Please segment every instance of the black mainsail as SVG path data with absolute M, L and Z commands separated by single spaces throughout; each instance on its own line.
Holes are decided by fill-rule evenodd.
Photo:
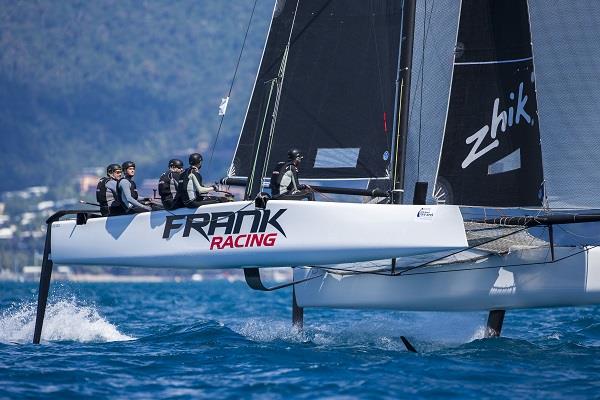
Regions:
M 528 7 L 526 0 L 462 0 L 455 55 L 454 70 L 436 188 L 437 196 L 447 203 L 465 205 L 515 207 L 522 206 L 541 206 L 543 198 L 543 175 L 539 128 Z
M 281 0 L 277 2 L 259 71 L 229 175 L 233 177 L 248 177 L 251 187 L 246 195 L 250 196 L 259 192 L 261 178 L 269 176 L 276 163 L 286 159 L 288 150 L 293 147 L 299 148 L 305 155 L 301 168 L 302 177 L 309 179 L 356 179 L 387 178 L 395 103 L 395 84 L 397 73 L 402 9 L 401 2 L 393 0 L 325 0 L 307 1 Z

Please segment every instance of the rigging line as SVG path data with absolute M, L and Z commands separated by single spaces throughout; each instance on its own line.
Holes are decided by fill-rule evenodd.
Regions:
M 295 281 L 292 278 L 292 281 L 287 283 L 272 287 L 268 288 L 266 288 L 266 290 L 262 289 L 262 290 L 267 291 L 274 291 L 292 286 L 306 282 L 315 279 L 323 277 L 326 273 L 322 273 L 322 274 L 309 277 L 305 278 Z
M 378 264 L 371 267 L 378 269 L 374 270 L 363 270 L 349 269 L 337 267 L 323 266 L 314 266 L 309 268 L 315 268 L 323 270 L 327 272 L 334 271 L 329 273 L 340 275 L 352 275 L 364 273 L 364 274 L 369 273 L 367 274 L 375 275 L 390 276 L 390 274 L 386 272 L 380 272 L 389 269 L 389 264 Z
M 416 266 L 405 269 L 399 272 L 391 275 L 401 275 L 409 271 L 417 269 L 422 268 L 430 264 L 461 253 L 468 250 L 474 249 L 501 239 L 505 238 L 523 231 L 529 229 L 529 227 L 525 227 L 501 236 L 482 242 L 476 244 L 449 254 Z
M 433 274 L 437 273 L 458 272 L 491 269 L 500 268 L 504 268 L 523 267 L 537 265 L 553 264 L 558 262 L 575 256 L 599 246 L 589 246 L 576 252 L 554 260 L 528 263 L 510 264 L 504 265 L 475 267 L 469 268 L 464 268 L 448 270 L 436 271 L 429 271 L 417 272 L 406 274 L 403 276 L 420 275 Z
M 268 165 L 277 121 L 278 113 L 281 97 L 287 64 L 292 38 L 294 28 L 298 12 L 299 4 L 301 0 L 297 0 L 289 35 L 280 66 L 278 76 L 276 80 L 277 88 L 270 129 L 268 141 L 260 179 L 260 190 L 262 191 L 264 180 Z
M 251 193 L 254 185 L 254 178 L 260 152 L 259 152 L 261 144 L 270 107 L 273 90 L 273 86 L 277 84 L 276 79 L 268 81 L 270 85 L 268 97 L 260 130 L 258 140 L 258 142 L 253 143 L 253 149 L 256 145 L 256 149 L 252 166 L 248 179 L 247 186 L 247 194 Z M 256 139 L 256 136 L 253 137 Z
M 238 57 L 234 72 L 232 77 L 227 96 L 227 100 L 230 97 L 235 81 L 247 39 L 252 20 L 255 13 L 256 5 L 258 0 L 255 0 L 247 26 L 240 51 Z M 218 128 L 217 133 L 212 146 L 209 161 L 207 167 L 207 175 L 210 170 L 212 163 L 214 153 L 218 139 L 226 113 L 221 116 Z
M 378 271 L 360 271 L 329 267 L 322 267 L 316 266 L 310 268 L 326 269 L 335 271 L 336 270 L 349 273 L 351 275 L 363 275 L 365 274 L 392 277 L 398 277 L 418 275 L 424 275 L 441 273 L 460 272 L 480 270 L 503 268 L 523 267 L 536 265 L 553 264 L 578 255 L 599 246 L 595 245 L 593 246 L 588 246 L 576 252 L 554 260 L 526 263 L 513 264 L 464 268 L 430 271 L 415 272 L 404 274 L 396 274 L 392 275 L 388 273 L 382 273 Z

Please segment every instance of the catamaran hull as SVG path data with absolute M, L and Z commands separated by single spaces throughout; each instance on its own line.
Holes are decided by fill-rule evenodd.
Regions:
M 52 224 L 51 239 L 52 246 L 51 257 L 54 262 L 66 264 L 195 268 L 237 268 L 249 266 L 267 267 L 363 261 L 389 257 L 418 254 L 467 247 L 461 212 L 456 206 L 425 206 L 362 204 L 286 201 L 269 201 L 266 209 L 256 209 L 253 202 L 236 202 L 208 205 L 195 209 L 180 209 L 173 212 L 162 211 L 106 218 L 91 218 L 84 224 L 77 225 L 75 220 L 59 221 Z
M 600 303 L 600 248 L 556 247 L 555 252 L 555 262 L 551 262 L 551 256 L 547 248 L 514 251 L 504 256 L 496 255 L 474 262 L 465 262 L 439 266 L 430 266 L 409 271 L 399 276 L 388 276 L 371 274 L 343 275 L 328 272 L 322 277 L 296 285 L 296 301 L 302 307 L 363 308 L 381 308 L 411 311 L 466 311 L 583 305 Z M 298 268 L 293 272 L 295 280 L 322 275 L 322 270 Z

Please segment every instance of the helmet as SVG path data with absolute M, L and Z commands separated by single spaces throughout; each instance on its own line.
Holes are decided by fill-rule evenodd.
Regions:
M 189 157 L 189 163 L 190 165 L 195 166 L 199 165 L 202 163 L 203 159 L 202 155 L 198 153 L 192 153 Z
M 293 160 L 297 158 L 303 159 L 303 156 L 299 150 L 295 148 L 294 148 L 290 150 L 289 149 L 288 156 L 289 160 Z
M 177 159 L 171 159 L 168 164 L 169 168 L 175 167 L 179 168 L 183 168 L 183 163 L 181 160 Z
M 113 173 L 118 170 L 122 170 L 122 169 L 121 165 L 114 163 L 113 164 L 109 164 L 106 169 L 107 175 L 109 175 Z
M 122 169 L 125 170 L 130 167 L 136 168 L 134 167 L 136 167 L 134 162 L 132 161 L 126 161 L 122 163 Z

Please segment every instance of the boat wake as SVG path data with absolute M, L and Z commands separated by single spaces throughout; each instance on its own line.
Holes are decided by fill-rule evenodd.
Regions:
M 259 342 L 270 342 L 279 340 L 287 342 L 298 343 L 306 342 L 310 340 L 307 336 L 306 332 L 298 329 L 291 325 L 290 320 L 281 320 L 262 318 L 250 318 L 239 325 L 237 324 L 232 324 L 231 329 L 238 334 L 252 341 Z
M 236 333 L 254 342 L 270 342 L 281 341 L 291 343 L 308 343 L 321 347 L 345 347 L 364 346 L 385 351 L 405 351 L 406 349 L 400 338 L 402 334 L 418 345 L 420 351 L 429 352 L 460 346 L 483 338 L 485 333 L 485 325 L 480 314 L 460 315 L 452 315 L 440 313 L 405 313 L 393 317 L 381 316 L 371 317 L 361 321 L 340 318 L 335 323 L 331 321 L 321 322 L 313 321 L 305 326 L 303 330 L 299 330 L 291 325 L 288 319 L 253 318 L 227 325 Z
M 118 331 L 117 327 L 101 317 L 95 307 L 78 304 L 74 298 L 63 299 L 48 305 L 41 337 L 42 341 L 106 342 L 134 340 L 135 339 Z M 36 302 L 31 302 L 11 307 L 0 314 L 0 343 L 31 343 L 35 324 L 36 310 Z

